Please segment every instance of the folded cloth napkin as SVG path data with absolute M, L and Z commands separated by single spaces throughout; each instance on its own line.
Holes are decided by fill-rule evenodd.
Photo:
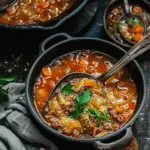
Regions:
M 44 137 L 37 128 L 30 118 L 30 114 L 27 108 L 26 100 L 25 95 L 25 84 L 23 83 L 10 83 L 1 88 L 6 89 L 8 89 L 9 101 L 4 103 L 0 103 L 0 150 L 57 150 L 57 148 L 54 143 Z

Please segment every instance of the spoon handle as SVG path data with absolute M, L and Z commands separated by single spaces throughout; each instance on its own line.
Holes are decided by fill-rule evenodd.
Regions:
M 130 7 L 128 1 L 129 0 L 124 0 L 125 10 L 126 14 L 130 14 Z
M 99 80 L 103 80 L 103 81 L 107 80 L 110 76 L 122 68 L 127 64 L 132 61 L 132 60 L 140 55 L 150 49 L 150 33 L 148 33 L 142 40 L 131 48 L 117 63 L 107 72 L 103 74 L 99 77 Z

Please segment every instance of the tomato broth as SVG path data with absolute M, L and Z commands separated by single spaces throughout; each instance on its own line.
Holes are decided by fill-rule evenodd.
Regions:
M 123 126 L 131 117 L 136 107 L 137 99 L 137 95 L 136 86 L 129 73 L 127 68 L 122 69 L 113 75 L 103 84 L 99 82 L 95 82 L 94 80 L 85 78 L 72 80 L 67 83 L 62 83 L 61 87 L 57 90 L 54 96 L 50 101 L 48 105 L 47 113 L 43 115 L 44 110 L 47 100 L 49 94 L 59 80 L 66 75 L 72 72 L 85 72 L 93 75 L 94 76 L 98 76 L 109 70 L 115 63 L 114 59 L 101 53 L 99 53 L 89 50 L 84 50 L 82 51 L 78 51 L 68 54 L 53 61 L 52 64 L 44 66 L 41 70 L 40 76 L 36 79 L 33 90 L 34 99 L 36 107 L 47 124 L 60 132 L 60 133 L 77 138 L 91 138 L 95 137 L 104 136 L 113 132 L 117 130 Z

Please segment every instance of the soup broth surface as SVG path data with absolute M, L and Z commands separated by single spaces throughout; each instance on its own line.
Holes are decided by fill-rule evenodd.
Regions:
M 94 76 L 98 76 L 107 71 L 112 67 L 115 62 L 115 60 L 109 56 L 89 50 L 83 50 L 71 53 L 53 61 L 50 65 L 47 65 L 42 68 L 40 75 L 35 82 L 34 89 L 33 88 L 34 101 L 37 109 L 47 124 L 55 129 L 59 132 L 68 136 L 71 136 L 75 138 L 90 138 L 108 135 L 122 127 L 131 117 L 136 107 L 137 100 L 137 96 L 136 87 L 134 82 L 131 78 L 127 68 L 123 68 L 112 76 L 103 84 L 94 80 L 86 78 L 79 78 L 68 81 L 62 84 L 56 91 L 52 99 L 50 100 L 46 109 L 46 113 L 43 113 L 45 108 L 47 99 L 50 92 L 54 87 L 59 80 L 66 75 L 72 72 L 85 72 L 93 75 Z

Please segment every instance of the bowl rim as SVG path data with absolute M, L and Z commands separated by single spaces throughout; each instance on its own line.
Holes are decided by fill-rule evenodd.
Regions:
M 67 136 L 58 132 L 58 131 L 47 125 L 39 115 L 34 105 L 34 108 L 32 104 L 33 99 L 31 95 L 29 90 L 31 85 L 30 86 L 30 81 L 33 71 L 33 70 L 43 57 L 44 57 L 52 50 L 62 45 L 72 41 L 80 41 L 85 40 L 89 41 L 90 40 L 95 41 L 102 42 L 110 46 L 116 47 L 119 50 L 125 53 L 127 52 L 124 49 L 117 45 L 111 42 L 101 39 L 85 37 L 80 37 L 78 38 L 74 38 L 63 41 L 56 44 L 47 49 L 43 54 L 38 57 L 32 66 L 27 77 L 26 84 L 26 95 L 28 107 L 30 112 L 34 118 L 40 125 L 42 127 L 47 131 L 63 139 L 71 141 L 80 142 L 89 143 L 97 141 L 106 140 L 110 138 L 114 137 L 118 135 L 122 132 L 129 127 L 131 127 L 139 115 L 144 104 L 146 99 L 146 84 L 143 72 L 137 61 L 135 60 L 132 61 L 135 65 L 138 70 L 139 70 L 142 81 L 141 89 L 142 87 L 143 89 L 143 91 L 141 104 L 136 112 L 133 116 L 123 127 L 116 131 L 106 136 L 94 138 L 88 139 L 75 138 Z
M 107 15 L 109 11 L 108 12 L 109 9 L 113 4 L 118 2 L 120 0 L 112 0 L 108 5 L 105 10 L 104 13 L 103 20 L 104 24 L 104 28 L 107 35 L 110 39 L 121 46 L 123 46 L 125 48 L 130 48 L 133 46 L 125 44 L 120 42 L 112 37 L 109 33 L 107 27 L 107 20 L 106 22 L 107 18 L 106 20 L 107 16 Z M 145 0 L 141 0 L 141 3 L 146 3 L 150 8 L 150 3 Z

